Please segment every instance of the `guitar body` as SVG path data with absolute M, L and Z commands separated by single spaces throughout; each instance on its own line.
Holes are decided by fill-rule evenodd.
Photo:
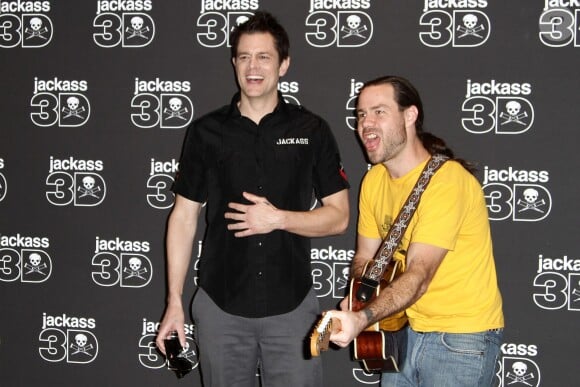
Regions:
M 367 372 L 399 372 L 399 349 L 395 337 L 396 331 L 402 328 L 406 323 L 406 317 L 403 312 L 371 325 L 360 334 L 353 340 L 353 358 L 362 362 L 364 367 Z M 354 311 L 358 311 L 362 309 L 379 295 L 381 288 L 383 288 L 397 275 L 398 263 L 390 263 L 380 283 L 376 288 L 370 298 L 365 301 L 361 301 L 356 297 L 360 287 L 364 285 L 359 277 L 351 280 L 349 299 L 349 310 Z M 385 326 L 389 331 L 384 330 Z
M 353 358 L 360 361 L 367 372 L 399 372 L 399 354 L 396 341 L 390 334 L 384 331 L 362 331 L 353 343 Z

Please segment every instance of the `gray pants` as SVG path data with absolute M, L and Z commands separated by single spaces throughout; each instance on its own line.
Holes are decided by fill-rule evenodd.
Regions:
M 262 387 L 294 386 L 307 387 L 322 387 L 322 365 L 320 357 L 309 358 L 308 345 L 310 331 L 318 316 L 320 307 L 315 293 L 312 288 L 300 305 L 294 310 L 285 314 L 262 318 L 246 318 L 226 313 L 215 304 L 203 289 L 199 288 L 192 303 L 192 313 L 196 327 L 196 336 L 199 347 L 199 359 L 204 387 L 254 387 L 258 385 L 257 370 L 259 366 Z

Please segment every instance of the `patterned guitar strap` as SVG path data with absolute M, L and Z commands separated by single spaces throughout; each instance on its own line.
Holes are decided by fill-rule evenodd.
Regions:
M 359 301 L 364 302 L 369 301 L 379 284 L 387 268 L 414 213 L 418 206 L 421 197 L 432 177 L 435 173 L 449 158 L 440 154 L 434 154 L 426 165 L 389 231 L 384 240 L 382 246 L 377 252 L 372 263 L 367 269 L 361 280 L 361 284 L 357 290 L 356 297 Z

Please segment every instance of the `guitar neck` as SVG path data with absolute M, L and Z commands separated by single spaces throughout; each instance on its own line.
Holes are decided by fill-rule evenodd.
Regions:
M 340 329 L 340 320 L 333 317 L 331 312 L 327 311 L 317 323 L 311 334 L 310 341 L 310 351 L 312 356 L 315 357 L 319 356 L 322 351 L 326 351 L 329 347 L 330 337 L 331 333 L 336 332 Z

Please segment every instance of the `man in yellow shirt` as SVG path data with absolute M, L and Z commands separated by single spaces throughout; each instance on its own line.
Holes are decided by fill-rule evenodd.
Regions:
M 467 162 L 456 158 L 442 140 L 423 130 L 423 108 L 418 92 L 407 79 L 388 75 L 366 83 L 360 91 L 357 105 L 358 133 L 370 162 L 375 164 L 364 177 L 360 192 L 357 246 L 351 269 L 352 278 L 362 277 L 365 265 L 373 259 L 431 155 L 438 153 L 451 158 L 432 177 L 393 257 L 404 271 L 360 310 L 349 312 L 347 298 L 341 304 L 342 311 L 332 312 L 340 320 L 341 330 L 331 335 L 330 340 L 342 347 L 346 346 L 367 327 L 397 313 L 405 312 L 410 324 L 404 329 L 407 337 L 402 346 L 400 373 L 382 373 L 382 386 L 467 386 L 471 387 L 492 385 L 495 366 L 498 360 L 504 324 L 501 295 L 498 288 L 488 216 L 481 186 L 473 175 Z

